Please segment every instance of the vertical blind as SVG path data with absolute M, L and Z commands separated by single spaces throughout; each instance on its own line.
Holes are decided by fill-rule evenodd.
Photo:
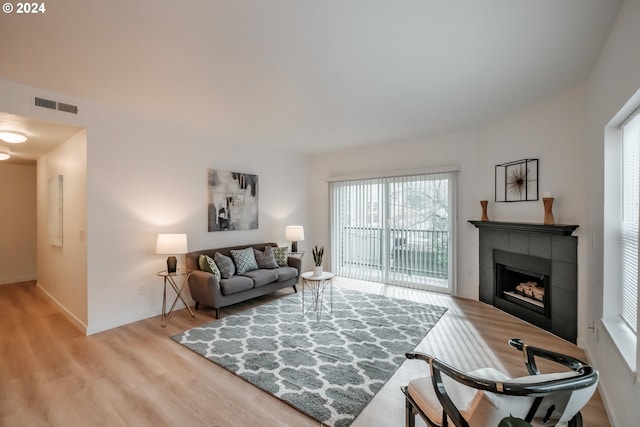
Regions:
M 382 225 L 385 220 L 384 212 L 386 187 L 384 179 L 366 179 L 330 183 L 332 213 L 331 217 L 332 267 L 339 276 L 380 282 L 384 280 L 383 269 L 379 268 L 383 260 L 381 252 L 383 249 L 381 245 L 382 237 Z
M 640 197 L 640 112 L 636 111 L 621 125 L 622 131 L 622 215 L 621 222 L 622 242 L 622 293 L 621 316 L 623 321 L 637 334 L 638 280 L 638 248 L 640 211 L 639 207 Z
M 351 278 L 450 292 L 452 288 L 452 268 L 454 209 L 455 172 L 448 172 L 392 177 L 358 179 L 330 182 L 331 206 L 332 267 L 339 276 Z

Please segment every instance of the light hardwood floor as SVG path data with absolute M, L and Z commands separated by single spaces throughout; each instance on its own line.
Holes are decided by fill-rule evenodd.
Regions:
M 292 426 L 319 426 L 316 422 L 291 407 L 169 339 L 172 335 L 216 319 L 212 310 L 198 310 L 193 320 L 185 309 L 174 313 L 166 328 L 161 328 L 159 316 L 86 337 L 77 330 L 33 282 L 0 286 L 0 426 Z M 335 285 L 448 307 L 448 311 L 417 348 L 465 369 L 493 366 L 511 375 L 526 375 L 521 354 L 506 343 L 510 337 L 520 337 L 528 344 L 552 349 L 585 360 L 585 354 L 576 346 L 482 303 L 431 293 L 338 278 Z M 407 360 L 353 423 L 353 427 L 376 426 L 402 426 L 404 422 L 404 400 L 399 388 L 411 379 L 426 374 L 426 363 Z M 605 427 L 610 425 L 600 397 L 597 393 L 582 412 L 587 426 Z M 291 293 L 288 289 L 272 295 L 224 309 L 222 315 L 228 315 Z

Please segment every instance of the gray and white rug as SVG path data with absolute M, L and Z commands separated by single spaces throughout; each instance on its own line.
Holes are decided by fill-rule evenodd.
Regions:
M 405 359 L 405 352 L 413 350 L 445 312 L 446 308 L 335 287 L 333 291 L 333 316 L 323 313 L 320 322 L 312 312 L 302 319 L 300 293 L 290 295 L 238 314 L 229 316 L 173 336 L 174 340 L 287 403 L 325 425 L 338 427 L 349 426 Z

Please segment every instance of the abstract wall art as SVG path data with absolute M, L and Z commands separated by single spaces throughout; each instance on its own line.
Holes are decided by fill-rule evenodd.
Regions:
M 495 202 L 501 202 L 535 201 L 538 200 L 538 159 L 524 159 L 501 164 L 495 166 Z
M 258 229 L 258 176 L 244 173 L 223 171 L 211 169 L 208 172 L 208 232 L 218 231 L 239 230 Z

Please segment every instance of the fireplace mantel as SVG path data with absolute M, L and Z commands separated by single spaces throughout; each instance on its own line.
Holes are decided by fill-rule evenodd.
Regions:
M 491 230 L 496 230 L 515 231 L 528 232 L 547 233 L 566 236 L 570 236 L 579 227 L 578 225 L 558 224 L 551 225 L 536 223 L 501 222 L 495 221 L 481 221 L 469 220 L 468 222 L 472 224 L 479 229 L 484 228 Z

